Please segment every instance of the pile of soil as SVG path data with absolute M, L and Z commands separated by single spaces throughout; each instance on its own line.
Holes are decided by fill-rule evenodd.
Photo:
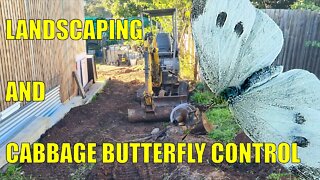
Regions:
M 45 133 L 39 141 L 42 143 L 54 142 L 60 144 L 64 142 L 76 143 L 79 142 L 85 143 L 94 142 L 98 144 L 97 149 L 101 151 L 101 144 L 105 142 L 127 142 L 144 136 L 151 133 L 154 128 L 164 129 L 170 127 L 171 129 L 164 137 L 156 139 L 157 142 L 206 142 L 212 145 L 213 141 L 204 136 L 189 135 L 185 138 L 176 127 L 172 127 L 166 123 L 137 123 L 133 124 L 127 121 L 127 108 L 139 108 L 139 103 L 135 101 L 136 92 L 142 85 L 144 78 L 143 70 L 138 70 L 128 67 L 99 66 L 100 78 L 110 79 L 103 91 L 98 95 L 96 100 L 89 104 L 72 109 L 61 121 Z M 242 179 L 264 179 L 272 173 L 278 173 L 284 171 L 279 165 L 261 164 L 235 164 L 231 165 L 226 163 L 218 164 L 212 164 L 210 161 L 211 158 L 210 149 L 206 149 L 204 156 L 204 164 L 155 164 L 151 163 L 147 164 L 142 163 L 132 164 L 133 163 L 123 164 L 116 163 L 110 164 L 103 164 L 101 161 L 94 165 L 84 164 L 24 164 L 22 168 L 26 176 L 31 176 L 37 179 L 139 179 Z M 237 137 L 237 143 L 250 141 L 243 133 Z M 143 158 L 143 153 L 139 151 L 139 158 Z M 211 148 L 208 144 L 206 148 Z

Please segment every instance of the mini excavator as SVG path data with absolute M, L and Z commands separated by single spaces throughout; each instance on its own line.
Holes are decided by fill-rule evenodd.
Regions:
M 168 120 L 172 111 L 175 107 L 188 101 L 188 83 L 184 81 L 179 81 L 178 37 L 177 30 L 177 9 L 161 9 L 159 10 L 151 10 L 143 11 L 141 17 L 148 16 L 150 20 L 150 26 L 151 32 L 145 33 L 144 42 L 145 75 L 145 85 L 137 92 L 137 96 L 140 102 L 141 107 L 137 109 L 128 109 L 128 118 L 130 122 L 151 121 L 157 121 Z M 161 17 L 164 16 L 171 16 L 173 29 L 171 33 L 159 31 L 157 33 L 153 33 L 153 22 L 152 18 Z M 143 31 L 145 31 L 145 27 L 143 27 Z

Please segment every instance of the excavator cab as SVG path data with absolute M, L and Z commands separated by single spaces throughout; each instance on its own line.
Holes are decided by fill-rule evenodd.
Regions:
M 158 10 L 151 10 L 143 11 L 141 16 L 143 21 L 143 17 L 148 16 L 150 24 L 149 28 L 149 32 L 145 34 L 144 50 L 145 68 L 145 85 L 136 93 L 141 102 L 141 108 L 137 109 L 128 109 L 128 118 L 130 122 L 147 121 L 152 121 L 169 120 L 170 114 L 173 108 L 180 104 L 187 102 L 188 94 L 188 83 L 179 80 L 179 69 L 178 46 L 177 21 L 176 19 L 177 15 L 177 9 L 162 9 Z M 153 18 L 164 16 L 170 16 L 172 19 L 172 32 L 162 32 L 157 23 L 157 28 L 154 32 Z M 144 26 L 143 31 L 145 32 L 147 27 Z
M 156 37 L 156 41 L 158 46 L 158 53 L 160 60 L 160 64 L 162 68 L 162 83 L 168 85 L 173 84 L 178 82 L 179 68 L 179 64 L 178 53 L 177 49 L 174 49 L 173 50 L 172 45 L 173 47 L 175 42 L 171 42 L 170 35 L 169 33 L 158 33 Z M 177 52 L 173 53 L 174 50 Z

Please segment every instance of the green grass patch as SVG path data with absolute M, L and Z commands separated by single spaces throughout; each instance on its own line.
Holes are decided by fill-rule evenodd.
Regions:
M 206 111 L 206 115 L 210 123 L 216 126 L 216 129 L 209 133 L 209 137 L 217 141 L 225 143 L 232 142 L 237 134 L 242 130 L 240 129 L 228 107 L 228 103 L 223 98 L 212 93 L 206 85 L 202 83 L 198 83 L 194 91 L 192 96 L 190 98 L 192 103 L 193 103 L 200 107 L 204 105 L 210 108 Z
M 225 143 L 232 142 L 237 134 L 239 133 L 241 129 L 240 128 L 234 119 L 234 118 L 232 114 L 227 107 L 224 108 L 213 108 L 206 112 L 207 117 L 210 122 L 217 126 L 217 128 L 213 131 L 209 133 L 209 137 L 217 141 L 219 141 Z

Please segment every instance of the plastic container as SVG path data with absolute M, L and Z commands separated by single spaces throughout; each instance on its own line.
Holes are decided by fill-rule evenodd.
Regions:
M 130 59 L 130 64 L 131 66 L 135 66 L 137 63 L 137 59 Z

